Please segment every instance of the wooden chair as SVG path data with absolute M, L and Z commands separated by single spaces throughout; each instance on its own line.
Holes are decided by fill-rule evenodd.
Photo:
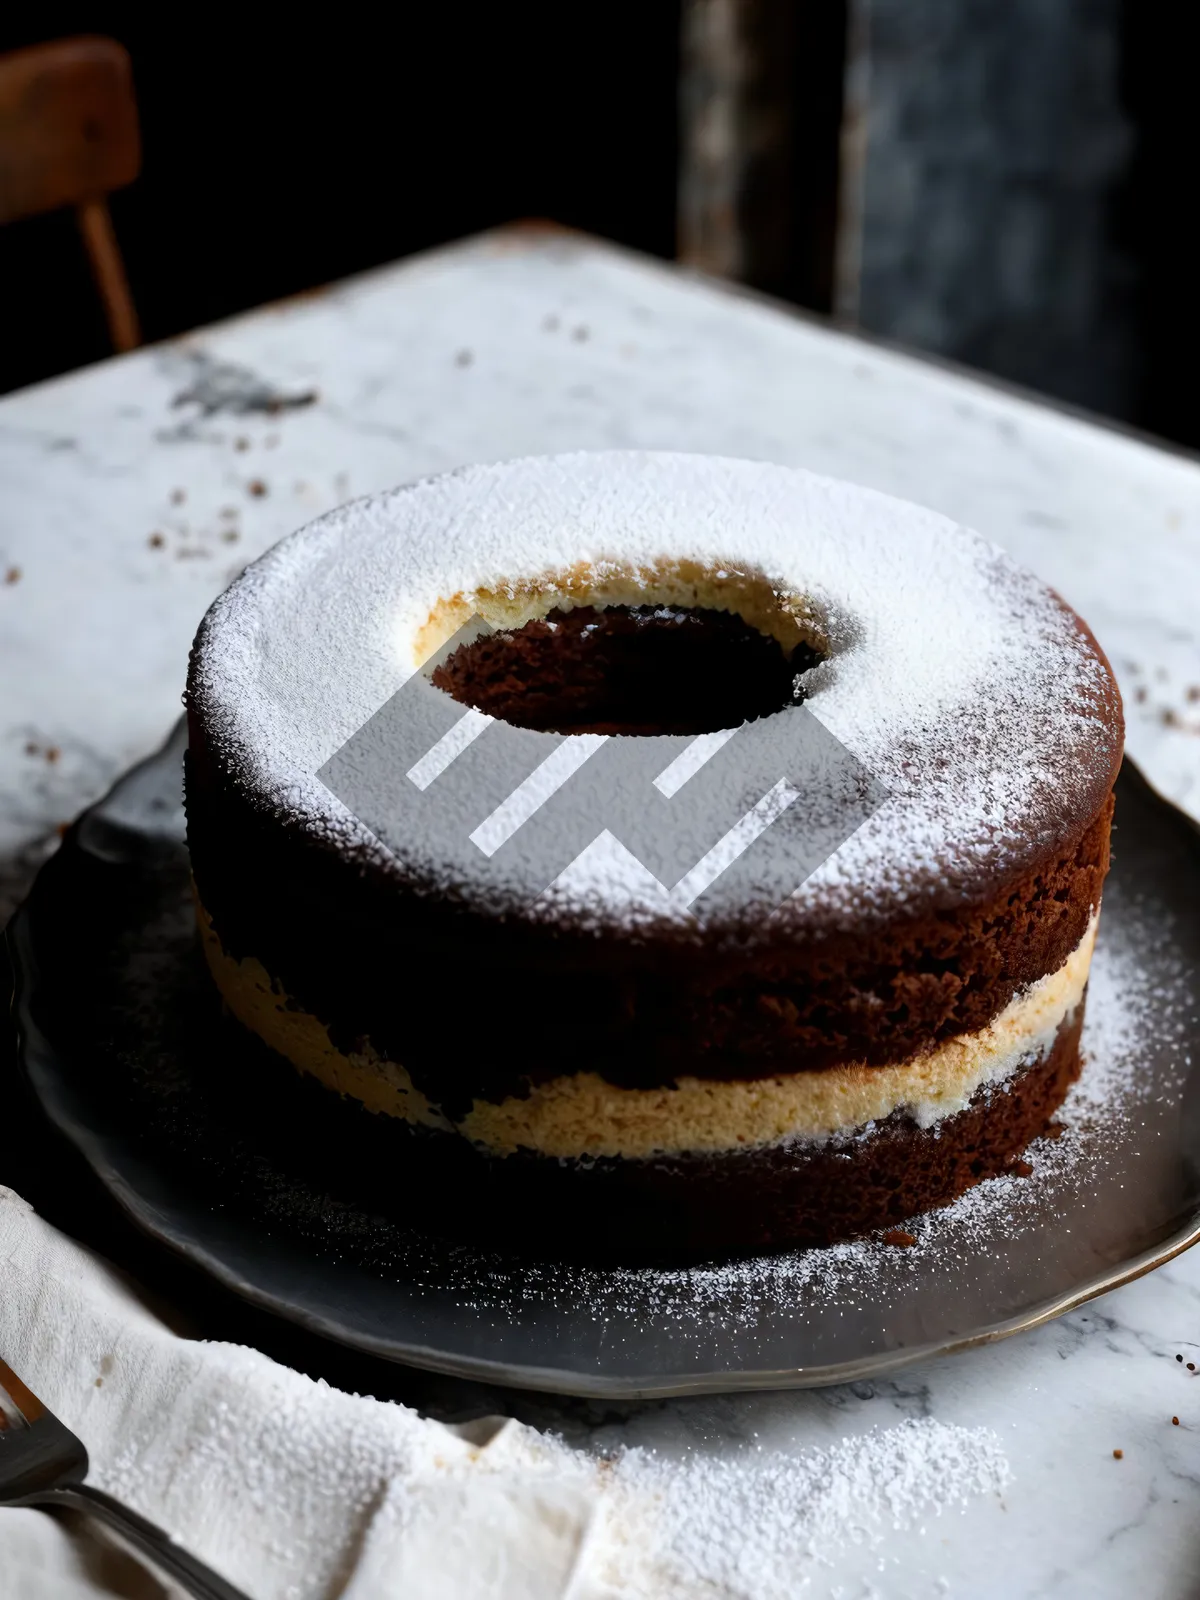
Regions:
M 138 322 L 105 196 L 135 180 L 140 168 L 140 143 L 129 56 L 117 41 L 100 37 L 77 37 L 0 55 L 0 224 L 69 206 L 74 207 L 115 348 L 122 352 L 139 343 Z

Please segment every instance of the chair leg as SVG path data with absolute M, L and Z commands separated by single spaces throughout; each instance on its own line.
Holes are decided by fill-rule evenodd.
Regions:
M 94 277 L 102 300 L 113 344 L 118 352 L 134 349 L 141 342 L 138 321 L 106 199 L 99 198 L 82 203 L 76 212 Z

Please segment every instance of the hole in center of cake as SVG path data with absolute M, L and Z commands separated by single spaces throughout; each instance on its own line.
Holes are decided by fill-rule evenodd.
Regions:
M 733 727 L 796 704 L 803 696 L 801 675 L 822 658 L 810 644 L 801 642 L 789 650 L 730 611 L 660 605 L 559 608 L 516 627 L 486 635 L 461 646 L 433 672 L 433 683 L 457 700 L 516 726 L 565 734 L 692 735 Z

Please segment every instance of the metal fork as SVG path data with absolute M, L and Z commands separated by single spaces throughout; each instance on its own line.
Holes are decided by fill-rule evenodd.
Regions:
M 69 1431 L 0 1359 L 0 1506 L 64 1507 L 87 1512 L 112 1529 L 149 1562 L 199 1600 L 247 1600 L 247 1596 L 179 1546 L 164 1531 L 102 1491 L 85 1482 L 89 1460 L 83 1443 Z

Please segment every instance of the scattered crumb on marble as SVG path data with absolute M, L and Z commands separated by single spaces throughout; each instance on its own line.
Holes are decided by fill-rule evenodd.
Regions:
M 293 395 L 285 396 L 275 396 L 268 400 L 262 408 L 268 416 L 276 416 L 287 410 L 308 406 L 317 403 L 321 397 L 318 389 L 313 389 Z
M 234 449 L 240 452 L 244 452 L 250 449 L 250 440 L 246 437 L 240 436 L 234 440 Z
M 22 575 L 21 569 L 17 566 L 11 566 L 6 570 L 4 581 L 6 585 L 14 585 L 19 581 Z
M 1173 707 L 1160 707 L 1158 713 L 1159 719 L 1164 726 L 1195 736 L 1200 734 L 1200 721 L 1189 721 Z
M 250 480 L 247 486 L 247 490 L 250 495 L 256 497 L 262 497 L 266 495 L 268 491 L 266 483 L 260 479 Z
M 1179 1426 L 1179 1416 L 1172 1416 L 1171 1420 L 1173 1426 Z
M 150 535 L 147 542 L 151 548 L 162 548 L 165 544 L 165 539 L 161 533 L 155 532 Z
M 44 754 L 45 759 L 47 763 L 52 765 L 57 763 L 61 756 L 61 752 L 60 748 L 54 745 L 46 746 Z
M 1114 1459 L 1119 1460 L 1123 1459 L 1124 1453 L 1122 1449 L 1114 1449 L 1112 1453 Z
M 176 488 L 171 492 L 170 499 L 171 503 L 175 505 L 182 504 L 186 498 L 186 491 L 181 488 Z
M 237 528 L 228 528 L 223 531 L 222 536 L 223 542 L 231 543 L 236 542 L 240 536 Z

